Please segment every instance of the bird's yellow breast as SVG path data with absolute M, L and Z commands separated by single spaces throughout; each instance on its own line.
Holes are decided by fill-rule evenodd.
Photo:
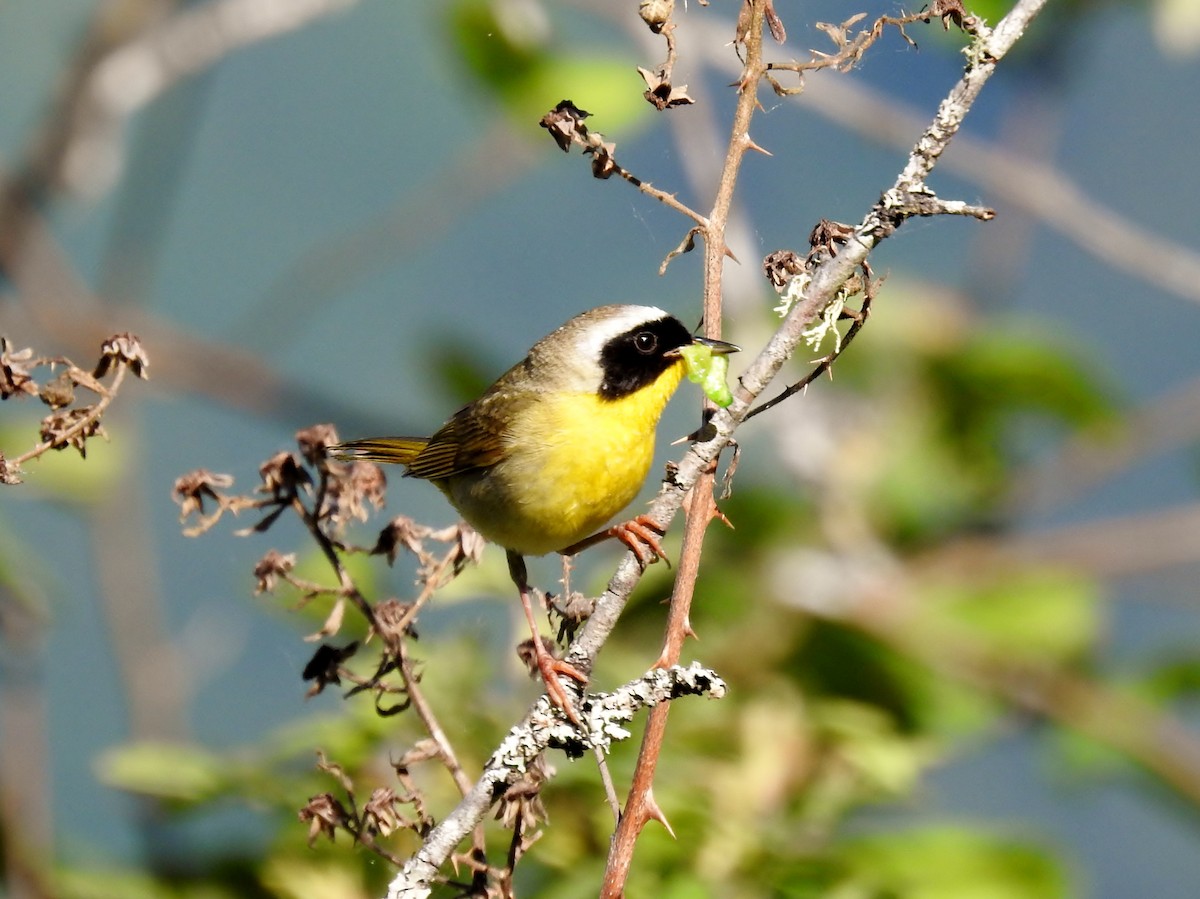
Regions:
M 634 499 L 644 482 L 653 458 L 655 429 L 663 409 L 682 378 L 683 363 L 669 367 L 656 381 L 627 396 L 608 401 L 593 393 L 550 393 L 529 404 L 512 424 L 505 457 L 488 470 L 457 475 L 438 484 L 459 511 L 486 539 L 525 555 L 539 555 L 564 549 L 597 531 Z

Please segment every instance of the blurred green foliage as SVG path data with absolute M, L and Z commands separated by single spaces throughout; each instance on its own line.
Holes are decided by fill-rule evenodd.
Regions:
M 22 487 L 25 492 L 34 494 L 38 500 L 83 507 L 100 499 L 120 476 L 120 467 L 129 461 L 106 440 L 93 440 L 88 444 L 86 459 L 73 447 L 53 450 L 27 463 Z M 37 416 L 28 414 L 35 408 L 28 404 L 16 415 L 7 416 L 0 430 L 0 446 L 6 447 L 11 458 L 36 444 L 40 426 Z M 108 422 L 109 431 L 115 424 Z
M 604 110 L 603 120 L 597 127 L 630 136 L 637 122 L 648 120 L 651 107 L 642 99 L 639 87 L 645 88 L 636 71 L 637 61 L 614 53 L 611 46 L 565 46 L 561 36 L 554 35 L 541 7 L 536 4 L 501 2 L 494 0 L 456 0 L 446 5 L 447 30 L 453 54 L 463 62 L 463 70 L 483 100 L 496 100 L 524 134 L 562 99 L 569 99 L 585 110 Z

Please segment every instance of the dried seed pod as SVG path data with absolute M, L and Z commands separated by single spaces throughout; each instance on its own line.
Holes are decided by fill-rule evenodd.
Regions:
M 674 0 L 640 0 L 639 7 L 639 15 L 655 34 L 660 33 L 671 17 L 674 7 Z

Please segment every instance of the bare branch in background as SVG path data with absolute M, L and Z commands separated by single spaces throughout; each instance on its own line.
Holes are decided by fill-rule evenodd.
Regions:
M 1132 411 L 1118 432 L 1086 432 L 1065 441 L 1048 457 L 1030 464 L 1019 472 L 1008 504 L 1011 509 L 1039 510 L 1069 500 L 1087 488 L 1128 468 L 1140 460 L 1186 445 L 1200 437 L 1200 379 L 1193 378 Z
M 224 58 L 244 48 L 306 26 L 315 20 L 353 7 L 359 0 L 213 0 L 199 5 L 190 5 L 146 27 L 98 57 L 70 103 L 70 114 L 61 120 L 62 138 L 55 180 L 73 191 L 91 196 L 108 190 L 120 174 L 124 156 L 124 130 L 132 117 L 179 82 L 212 68 Z
M 175 13 L 172 0 L 133 0 L 102 4 L 76 54 L 57 101 L 24 159 L 0 175 L 0 272 L 13 282 L 14 315 L 6 318 L 6 327 L 13 333 L 15 318 L 79 356 L 113 328 L 108 304 L 121 298 L 99 296 L 85 283 L 44 218 L 41 204 L 64 185 L 93 194 L 108 186 L 117 175 L 125 151 L 125 126 L 131 117 L 184 78 L 198 74 L 230 54 L 355 5 L 358 0 L 304 0 L 282 3 L 272 0 L 211 0 Z M 297 410 L 311 408 L 312 398 L 280 378 L 252 354 L 190 334 L 150 311 L 123 305 L 120 326 L 138 333 L 156 355 L 156 381 L 164 388 L 198 392 L 247 409 L 278 414 L 294 422 Z
M 1045 717 L 1125 754 L 1193 802 L 1200 802 L 1200 740 L 1183 722 L 1130 691 L 1113 689 L 1098 679 L 1016 653 L 998 649 L 963 627 L 931 627 L 927 616 L 922 615 L 913 582 L 894 571 L 889 576 L 885 599 L 874 584 L 859 593 L 845 595 L 835 608 L 825 605 L 809 609 L 814 615 L 847 623 L 900 650 L 905 656 L 954 681 L 975 686 L 1018 708 Z

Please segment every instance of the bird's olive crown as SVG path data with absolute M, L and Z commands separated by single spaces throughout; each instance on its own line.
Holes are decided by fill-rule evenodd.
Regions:
M 644 322 L 608 340 L 601 349 L 599 361 L 602 377 L 599 393 L 605 400 L 615 400 L 632 394 L 653 383 L 668 369 L 681 362 L 678 356 L 667 354 L 693 342 L 692 335 L 679 320 L 670 315 L 660 319 Z

